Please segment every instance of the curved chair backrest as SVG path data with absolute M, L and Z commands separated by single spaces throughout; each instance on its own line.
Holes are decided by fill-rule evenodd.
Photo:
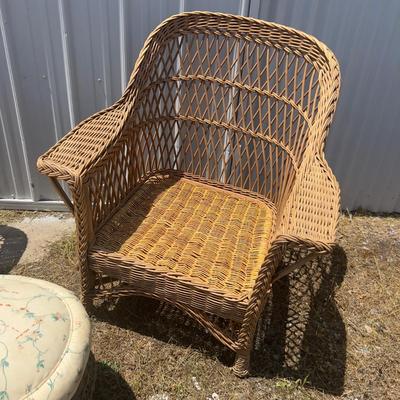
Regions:
M 131 121 L 136 133 L 136 151 L 148 171 L 178 170 L 210 180 L 248 190 L 277 203 L 285 195 L 282 191 L 288 188 L 301 164 L 307 148 L 322 149 L 335 107 L 339 89 L 339 70 L 337 62 L 331 51 L 314 37 L 285 26 L 244 17 L 206 12 L 193 12 L 171 17 L 154 30 L 146 42 L 131 77 L 128 90 L 134 100 L 131 113 Z

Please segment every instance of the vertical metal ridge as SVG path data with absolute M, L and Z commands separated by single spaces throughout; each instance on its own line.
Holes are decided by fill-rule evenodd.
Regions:
M 262 0 L 249 0 L 249 4 L 248 15 L 250 17 L 258 18 L 260 13 L 260 1 Z
M 64 0 L 58 0 L 58 8 L 60 24 L 61 37 L 63 58 L 64 71 L 66 80 L 67 100 L 68 105 L 70 126 L 71 128 L 76 125 L 76 115 L 75 106 L 74 95 L 72 87 L 72 71 L 70 55 L 68 40 L 68 34 L 66 25 Z
M 54 57 L 51 40 L 50 39 L 49 12 L 47 2 L 43 1 L 42 5 L 44 9 L 44 22 L 42 26 L 42 39 L 44 43 L 44 50 L 46 65 L 46 69 L 49 85 L 50 93 L 51 111 L 53 119 L 55 141 L 61 139 L 63 131 L 62 129 L 60 108 L 59 104 L 58 91 L 57 83 L 54 74 L 55 70 Z
M 250 6 L 250 0 L 240 0 L 239 3 L 239 14 L 243 16 L 249 16 Z
M 111 85 L 110 56 L 109 47 L 110 43 L 109 36 L 109 26 L 106 9 L 107 5 L 103 0 L 99 5 L 100 12 L 101 26 L 101 48 L 103 81 L 103 85 L 105 98 L 105 107 L 111 105 Z
M 90 80 L 94 106 L 95 111 L 98 107 L 97 102 L 97 79 L 102 79 L 97 77 L 96 70 L 94 62 L 95 58 L 94 40 L 93 29 L 95 24 L 93 22 L 94 16 L 97 13 L 91 13 L 89 5 L 87 2 L 84 2 L 85 6 L 85 10 L 87 13 L 88 32 L 88 36 L 90 51 L 90 64 L 91 78 Z M 99 106 L 104 108 L 104 103 Z M 101 4 L 99 1 L 98 3 L 99 7 Z
M 7 135 L 5 134 L 7 130 L 4 122 L 4 118 L 2 113 L 2 109 L 0 106 L 0 123 L 2 128 L 4 141 L 5 143 L 7 160 L 10 167 L 10 169 L 12 184 L 14 191 L 15 195 L 17 192 L 17 184 L 15 175 L 12 163 L 12 159 L 9 145 Z
M 18 128 L 18 132 L 20 139 L 22 147 L 22 151 L 24 162 L 25 170 L 27 175 L 29 186 L 29 192 L 32 199 L 34 200 L 34 192 L 32 186 L 31 172 L 29 166 L 26 145 L 24 132 L 21 115 L 19 103 L 17 94 L 17 90 L 14 75 L 14 67 L 9 47 L 3 11 L 1 4 L 0 5 L 0 29 L 3 39 L 3 43 L 5 54 L 7 69 L 11 86 L 11 90 L 17 123 Z
M 125 9 L 125 0 L 119 0 L 118 6 L 119 8 L 119 30 L 120 50 L 120 54 L 121 76 L 121 92 L 125 92 L 124 91 L 127 85 L 127 63 L 126 50 L 127 52 L 126 45 L 126 23 L 125 19 L 126 14 Z

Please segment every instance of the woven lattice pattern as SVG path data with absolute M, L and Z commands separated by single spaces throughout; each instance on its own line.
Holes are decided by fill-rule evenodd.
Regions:
M 256 324 L 266 302 L 274 275 L 288 246 L 299 248 L 310 257 L 330 251 L 333 247 L 339 207 L 339 187 L 323 155 L 324 144 L 334 113 L 339 93 L 340 77 L 337 60 L 330 50 L 316 38 L 292 28 L 255 19 L 218 13 L 194 12 L 173 16 L 159 25 L 146 40 L 123 96 L 112 106 L 83 121 L 37 161 L 39 170 L 51 177 L 62 197 L 73 210 L 76 218 L 83 302 L 89 306 L 94 298 L 142 294 L 174 303 L 202 323 L 211 333 L 237 353 L 235 372 L 243 376 L 247 371 L 250 351 Z M 221 317 L 234 321 L 239 328 L 233 335 L 222 328 Z M 73 206 L 56 180 L 66 180 L 73 196 Z
M 98 236 L 93 252 L 97 249 L 115 256 L 142 263 L 161 273 L 190 280 L 194 284 L 207 287 L 211 290 L 220 290 L 230 297 L 242 298 L 247 296 L 253 285 L 267 253 L 273 218 L 273 212 L 267 204 L 235 193 L 229 192 L 187 179 L 157 177 L 151 179 L 141 186 L 126 205 L 103 228 Z

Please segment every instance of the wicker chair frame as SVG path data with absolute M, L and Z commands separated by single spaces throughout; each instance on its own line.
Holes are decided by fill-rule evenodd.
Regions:
M 203 325 L 217 338 L 237 354 L 233 371 L 240 377 L 248 374 L 250 353 L 257 322 L 267 300 L 272 283 L 315 256 L 330 252 L 334 244 L 339 207 L 339 187 L 322 153 L 339 94 L 340 76 L 337 60 L 325 45 L 312 36 L 288 27 L 255 19 L 218 13 L 191 12 L 172 16 L 157 27 L 146 40 L 123 96 L 115 104 L 83 121 L 38 160 L 38 170 L 50 177 L 60 195 L 73 212 L 76 219 L 82 301 L 89 308 L 95 298 L 143 295 L 163 300 L 181 308 Z M 288 248 L 299 248 L 305 256 L 295 264 L 278 269 Z M 60 185 L 59 180 L 67 182 L 72 195 L 72 202 Z

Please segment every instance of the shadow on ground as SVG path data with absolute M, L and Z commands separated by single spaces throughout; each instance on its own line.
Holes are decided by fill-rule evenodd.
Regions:
M 135 400 L 136 396 L 135 395 L 125 380 L 113 366 L 103 362 L 96 362 L 96 382 L 94 391 L 93 395 L 93 399 L 100 400 L 106 400 L 110 399 L 117 400 Z
M 276 283 L 273 288 L 272 300 L 267 306 L 263 317 L 259 324 L 252 362 L 254 375 L 268 377 L 281 376 L 300 381 L 306 385 L 327 393 L 338 395 L 343 394 L 346 359 L 346 345 L 347 341 L 345 326 L 335 302 L 335 290 L 340 287 L 347 269 L 347 259 L 342 247 L 336 247 L 332 255 L 328 257 L 321 257 Z
M 27 245 L 27 238 L 26 234 L 22 231 L 16 228 L 5 225 L 0 225 L 0 274 L 5 274 L 9 273 L 12 268 L 17 265 L 18 262 L 25 250 Z
M 347 259 L 342 247 L 336 247 L 332 255 L 319 258 L 291 274 L 274 285 L 272 296 L 258 325 L 251 365 L 252 375 L 266 378 L 283 377 L 300 382 L 306 386 L 331 394 L 338 395 L 343 393 L 346 358 L 346 332 L 344 323 L 335 303 L 335 290 L 342 284 L 347 268 Z M 235 355 L 209 335 L 194 321 L 184 315 L 180 310 L 153 300 L 140 297 L 129 297 L 121 299 L 112 305 L 104 303 L 97 307 L 95 313 L 98 319 L 163 341 L 181 346 L 196 348 L 211 357 L 217 357 L 224 365 L 232 365 Z M 297 254 L 290 254 L 291 259 L 297 258 Z

